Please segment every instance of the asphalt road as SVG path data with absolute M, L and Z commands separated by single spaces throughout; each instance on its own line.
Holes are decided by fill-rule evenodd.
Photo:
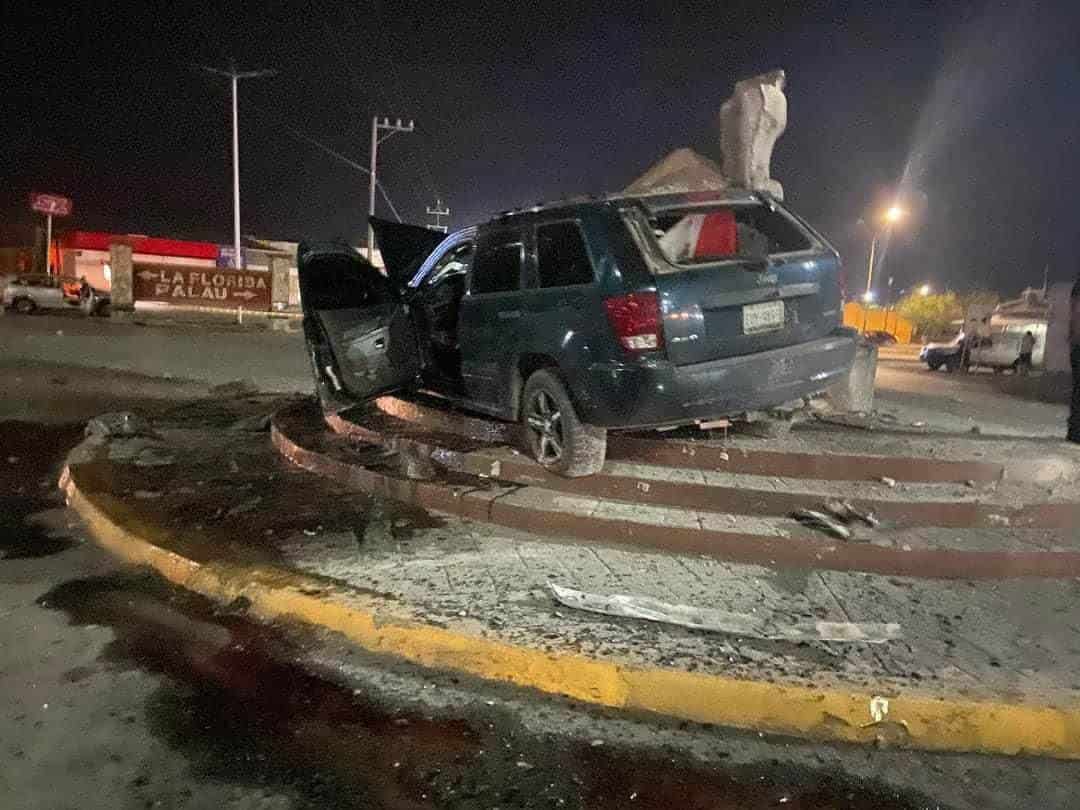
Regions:
M 118 322 L 108 319 L 86 318 L 74 313 L 22 316 L 8 312 L 0 316 L 0 345 L 5 361 L 83 366 L 135 372 L 143 375 L 200 381 L 214 385 L 239 380 L 253 380 L 262 391 L 283 392 L 311 389 L 311 375 L 302 338 L 297 332 L 271 331 L 262 326 L 235 327 L 217 320 L 200 323 L 164 323 L 149 318 L 141 322 Z
M 234 327 L 219 320 L 202 323 L 163 324 L 149 319 L 144 325 L 85 318 L 71 312 L 64 315 L 15 316 L 9 313 L 0 317 L 0 345 L 5 364 L 53 364 L 129 371 L 144 375 L 217 385 L 246 379 L 265 392 L 311 391 L 311 375 L 302 338 L 298 332 L 274 332 L 262 327 Z M 878 365 L 877 404 L 880 409 L 893 412 L 899 420 L 964 432 L 977 425 L 983 432 L 1054 437 L 1063 435 L 1067 407 L 1022 399 L 999 390 L 992 375 L 931 373 L 915 360 L 883 359 Z
M 930 371 L 916 360 L 885 359 L 879 362 L 876 381 L 876 406 L 879 410 L 896 412 L 907 422 L 919 421 L 931 426 L 952 430 L 966 431 L 976 426 L 984 433 L 994 433 L 1063 438 L 1068 414 L 1068 406 L 1047 403 L 1012 395 L 999 389 L 1002 379 L 989 372 L 965 374 Z

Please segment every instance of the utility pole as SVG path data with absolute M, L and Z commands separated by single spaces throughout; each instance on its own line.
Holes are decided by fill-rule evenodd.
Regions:
M 448 230 L 448 226 L 441 224 L 441 217 L 450 215 L 450 209 L 443 204 L 441 198 L 437 198 L 434 209 L 429 206 L 426 210 L 427 214 L 435 217 L 435 223 L 427 226 L 429 229 L 441 232 L 445 234 Z
M 414 123 L 411 119 L 404 125 L 399 117 L 393 124 L 389 118 L 374 116 L 372 120 L 369 178 L 369 218 L 375 214 L 375 197 L 378 184 L 377 177 L 377 152 L 378 144 L 395 134 L 399 132 L 409 133 L 414 131 Z M 368 261 L 372 262 L 374 239 L 374 231 L 369 221 L 367 232 L 367 239 Z M 387 130 L 388 134 L 379 138 L 379 130 Z
M 276 70 L 271 69 L 255 70 L 238 72 L 233 62 L 228 71 L 222 70 L 207 66 L 199 65 L 200 68 L 210 73 L 231 79 L 232 99 L 232 138 L 233 160 L 233 198 L 234 214 L 233 233 L 234 255 L 234 267 L 243 268 L 242 253 L 240 243 L 240 202 L 239 179 L 239 146 L 238 123 L 238 81 L 242 79 L 268 77 L 277 74 Z

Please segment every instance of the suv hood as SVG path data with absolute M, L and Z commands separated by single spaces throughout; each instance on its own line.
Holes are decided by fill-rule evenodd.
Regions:
M 368 219 L 374 231 L 377 245 L 381 255 L 387 276 L 398 290 L 405 289 L 421 262 L 446 238 L 446 234 L 426 227 L 395 222 L 372 217 Z

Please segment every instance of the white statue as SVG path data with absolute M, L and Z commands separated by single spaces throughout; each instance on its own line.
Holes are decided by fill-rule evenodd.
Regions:
M 735 185 L 755 190 L 766 191 L 779 199 L 783 197 L 782 185 L 770 177 L 770 162 L 775 143 L 785 130 L 787 121 L 787 101 L 784 91 L 786 77 L 782 69 L 736 82 L 734 94 L 722 105 L 719 115 L 724 176 Z

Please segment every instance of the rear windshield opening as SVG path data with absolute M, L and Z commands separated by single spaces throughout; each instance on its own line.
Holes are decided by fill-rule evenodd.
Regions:
M 738 205 L 711 208 L 665 211 L 650 219 L 650 224 L 662 251 L 670 262 L 681 264 L 695 264 L 734 259 L 760 259 L 767 255 L 795 252 L 809 249 L 813 246 L 807 235 L 790 219 L 778 210 L 771 210 L 763 205 Z

